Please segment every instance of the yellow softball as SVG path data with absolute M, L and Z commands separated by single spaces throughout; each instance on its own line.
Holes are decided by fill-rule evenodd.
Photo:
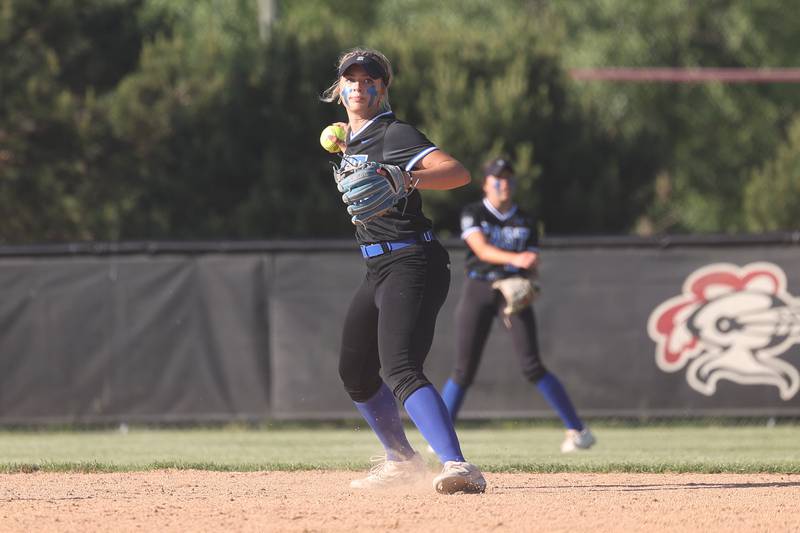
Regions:
M 332 124 L 326 127 L 322 132 L 320 138 L 320 144 L 325 150 L 331 153 L 335 153 L 340 151 L 340 148 L 336 141 L 344 141 L 346 134 L 345 129 L 339 125 Z

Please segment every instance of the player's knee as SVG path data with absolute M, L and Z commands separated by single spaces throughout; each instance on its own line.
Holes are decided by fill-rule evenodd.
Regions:
M 524 374 L 527 380 L 532 383 L 536 383 L 542 379 L 547 373 L 547 369 L 543 365 L 539 364 L 525 370 Z
M 409 372 L 391 379 L 387 379 L 387 383 L 394 395 L 401 403 L 405 403 L 409 396 L 418 389 L 425 386 L 431 385 L 430 381 L 421 373 L 413 372 Z
M 339 369 L 339 374 L 346 391 L 353 401 L 362 403 L 370 399 L 378 391 L 382 384 L 382 380 L 378 374 L 365 379 L 357 369 L 354 369 L 340 360 Z
M 382 385 L 381 378 L 376 378 L 378 379 L 367 383 L 352 383 L 344 382 L 344 388 L 347 393 L 354 402 L 362 403 L 366 402 L 374 396 L 378 392 Z

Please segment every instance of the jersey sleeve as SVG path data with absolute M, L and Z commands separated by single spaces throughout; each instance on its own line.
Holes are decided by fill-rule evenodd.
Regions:
M 464 239 L 469 235 L 477 231 L 481 231 L 481 218 L 478 210 L 475 204 L 472 204 L 465 207 L 462 211 L 460 220 L 461 230 L 461 238 Z
M 411 125 L 401 122 L 395 122 L 387 128 L 384 140 L 383 153 L 385 163 L 399 166 L 405 170 L 411 170 L 424 157 L 429 153 L 438 149 L 424 134 Z

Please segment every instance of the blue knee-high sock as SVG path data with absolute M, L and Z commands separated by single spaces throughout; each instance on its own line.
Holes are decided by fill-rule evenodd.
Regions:
M 556 412 L 568 429 L 582 430 L 584 426 L 577 414 L 563 386 L 557 378 L 552 373 L 546 373 L 536 384 L 536 386 L 547 402 Z
M 451 379 L 448 379 L 443 388 L 441 395 L 450 415 L 452 421 L 455 422 L 461 407 L 467 388 L 458 384 Z
M 440 395 L 432 385 L 427 385 L 413 392 L 406 400 L 404 406 L 407 412 L 423 436 L 435 451 L 442 463 L 449 461 L 464 461 L 459 442 L 457 437 L 448 411 Z
M 414 451 L 407 439 L 399 415 L 399 411 L 393 395 L 389 389 L 384 383 L 375 395 L 366 402 L 354 402 L 357 408 L 384 446 L 388 460 L 399 461 L 406 460 L 413 456 Z

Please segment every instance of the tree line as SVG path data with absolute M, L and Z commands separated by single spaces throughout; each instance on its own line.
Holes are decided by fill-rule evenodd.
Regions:
M 547 234 L 746 232 L 797 229 L 800 214 L 800 92 L 795 85 L 657 84 L 572 81 L 568 72 L 573 67 L 631 66 L 792 67 L 800 13 L 760 0 L 629 2 L 618 0 L 591 3 L 533 0 L 445 0 L 435 3 L 418 0 L 277 1 L 277 17 L 266 33 L 258 30 L 258 0 L 0 0 L 0 243 L 84 240 L 317 238 L 350 236 L 352 229 L 331 179 L 331 158 L 318 147 L 318 134 L 326 124 L 345 118 L 342 109 L 318 101 L 322 91 L 333 82 L 339 52 L 363 44 L 386 52 L 397 74 L 390 95 L 393 110 L 474 171 L 489 157 L 502 153 L 517 161 L 519 203 L 537 213 Z M 424 192 L 425 209 L 442 234 L 457 234 L 460 206 L 479 197 L 479 179 L 454 192 Z

